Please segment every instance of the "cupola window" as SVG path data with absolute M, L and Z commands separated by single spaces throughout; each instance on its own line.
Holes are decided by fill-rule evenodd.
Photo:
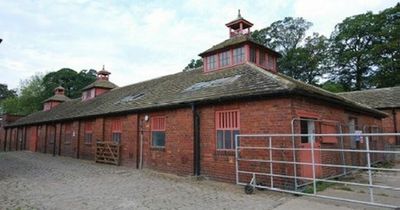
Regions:
M 233 50 L 234 64 L 239 64 L 243 62 L 244 62 L 244 60 L 245 52 L 244 47 L 241 47 L 237 48 Z

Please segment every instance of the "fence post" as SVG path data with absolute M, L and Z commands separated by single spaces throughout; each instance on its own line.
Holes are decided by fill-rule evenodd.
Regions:
M 311 133 L 311 151 L 312 161 L 312 165 L 313 181 L 313 193 L 315 196 L 316 192 L 316 176 L 315 165 L 314 148 L 315 139 L 313 135 Z
M 374 197 L 372 185 L 372 177 L 371 164 L 370 151 L 369 138 L 370 137 L 366 136 L 366 143 L 367 159 L 368 170 L 369 182 L 369 187 L 370 201 L 373 202 L 374 202 Z
M 271 188 L 274 188 L 273 177 L 273 165 L 272 160 L 273 162 L 272 147 L 272 138 L 270 135 L 269 140 L 269 150 L 270 166 L 270 178 Z
M 237 135 L 235 135 L 235 158 L 236 174 L 236 183 L 237 185 L 239 183 L 239 179 L 238 166 L 239 168 L 238 163 L 238 157 L 239 159 L 238 152 L 239 148 L 238 147 L 238 140 L 239 136 Z

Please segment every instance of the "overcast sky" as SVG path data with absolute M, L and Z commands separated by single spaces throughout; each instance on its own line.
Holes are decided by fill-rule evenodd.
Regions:
M 38 72 L 54 71 L 64 67 L 68 67 L 78 71 L 82 69 L 100 69 L 104 64 L 111 73 L 110 80 L 121 86 L 156 77 L 181 71 L 192 58 L 196 58 L 198 54 L 215 44 L 228 38 L 228 31 L 224 24 L 237 17 L 237 9 L 241 9 L 243 17 L 254 23 L 253 30 L 262 28 L 287 16 L 303 17 L 315 24 L 309 32 L 318 32 L 328 36 L 336 24 L 342 21 L 345 17 L 370 11 L 377 12 L 395 5 L 397 0 L 285 0 L 217 1 L 186 0 L 182 1 L 109 1 L 65 0 L 61 1 L 11 0 L 0 0 L 0 38 L 4 39 L 0 46 L 0 83 L 6 83 L 11 88 L 17 88 L 20 81 Z

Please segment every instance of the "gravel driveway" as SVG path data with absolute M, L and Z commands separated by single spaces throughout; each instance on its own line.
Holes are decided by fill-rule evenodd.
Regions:
M 215 209 L 244 209 L 304 210 L 308 209 L 319 210 L 380 209 L 366 206 L 320 199 L 314 199 L 307 197 L 296 197 L 292 195 L 268 191 L 258 191 L 254 194 L 248 196 L 243 192 L 243 188 L 232 184 L 204 180 L 198 181 L 190 177 L 180 177 L 148 170 L 139 170 L 126 167 L 97 164 L 92 161 L 88 161 L 65 157 L 53 157 L 47 154 L 33 153 L 27 152 L 0 152 L 0 210 L 7 209 L 72 209 L 76 210 L 83 209 L 204 209 L 208 210 Z M 344 193 L 330 189 L 332 193 Z
M 65 157 L 55 157 L 45 154 L 26 152 L 9 152 L 0 154 L 0 209 L 138 209 L 271 209 L 278 206 L 294 196 L 270 192 L 247 195 L 243 193 L 243 188 L 230 184 L 208 181 L 197 181 L 192 178 L 159 173 L 149 170 L 138 170 L 125 167 L 97 164 L 92 162 Z

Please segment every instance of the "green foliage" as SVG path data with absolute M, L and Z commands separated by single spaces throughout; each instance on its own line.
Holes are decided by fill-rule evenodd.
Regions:
M 306 32 L 313 24 L 300 17 L 299 18 L 287 17 L 283 18 L 285 19 L 274 22 L 269 26 L 263 29 L 254 31 L 252 34 L 252 38 L 268 47 L 277 51 L 284 55 L 286 55 L 290 51 L 297 48 L 303 40 Z
M 366 88 L 395 86 L 400 84 L 400 56 L 399 52 L 400 46 L 400 3 L 394 7 L 387 9 L 378 14 L 374 14 L 370 12 L 346 18 L 345 20 L 337 25 L 331 37 L 332 47 L 332 59 L 334 66 L 334 79 L 345 87 L 346 91 L 366 89 Z
M 316 191 L 318 192 L 323 191 L 328 188 L 336 184 L 334 184 L 334 183 L 318 181 L 316 184 Z M 304 193 L 312 194 L 314 192 L 313 190 L 313 186 L 311 183 L 310 185 L 306 185 L 308 186 L 303 190 L 303 194 Z
M 15 97 L 17 95 L 15 90 L 10 90 L 6 84 L 1 84 L 0 82 L 0 101 L 7 98 L 11 97 Z
M 345 92 L 345 88 L 340 84 L 332 81 L 328 81 L 324 83 L 323 83 L 321 87 L 322 88 L 329 91 L 334 93 Z
M 71 98 L 76 98 L 81 96 L 81 92 L 82 88 L 95 81 L 96 77 L 96 70 L 83 70 L 79 73 L 71 69 L 67 68 L 63 68 L 55 72 L 51 72 L 46 75 L 43 79 L 43 85 L 45 90 L 44 94 L 46 98 L 51 97 L 54 93 L 54 89 L 59 86 L 61 86 L 65 88 L 66 95 Z
M 185 67 L 183 71 L 189 71 L 196 68 L 203 66 L 203 61 L 200 57 L 200 59 L 192 59 L 189 64 Z
M 310 84 L 317 84 L 318 80 L 327 70 L 327 64 L 326 59 L 328 56 L 328 47 L 329 43 L 327 38 L 321 35 L 315 33 L 311 36 L 307 37 L 304 41 L 304 45 L 293 49 L 289 50 L 285 56 L 278 60 L 278 64 L 281 72 L 296 79 L 303 81 Z
M 44 76 L 41 74 L 37 74 L 26 80 L 21 83 L 20 92 L 18 96 L 10 97 L 2 101 L 1 106 L 1 110 L 5 113 L 22 115 L 26 115 L 42 109 L 42 102 L 46 99 L 54 95 L 54 89 L 59 86 L 63 86 L 66 91 L 66 95 L 71 98 L 75 98 L 80 97 L 82 88 L 90 84 L 96 80 L 96 71 L 92 69 L 90 70 L 83 70 L 78 73 L 72 69 L 64 68 L 58 71 L 49 73 Z
M 43 78 L 43 74 L 37 74 L 26 80 L 21 82 L 20 93 L 18 97 L 13 97 L 5 99 L 1 104 L 3 112 L 11 114 L 25 115 L 37 111 L 41 109 L 41 103 L 45 98 L 43 94 L 44 88 L 42 84 Z

